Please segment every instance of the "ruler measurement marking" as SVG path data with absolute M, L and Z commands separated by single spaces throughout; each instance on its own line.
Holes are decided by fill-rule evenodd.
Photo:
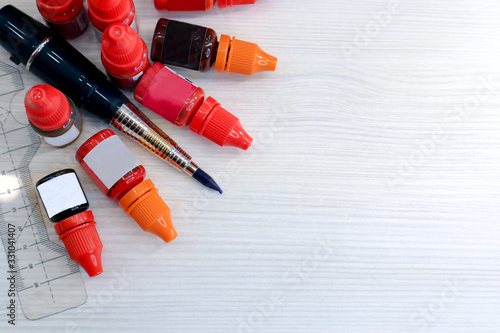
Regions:
M 14 168 L 10 170 L 6 171 L 6 173 L 14 172 L 23 168 L 25 167 L 23 166 L 22 166 L 18 168 Z
M 38 241 L 35 243 L 27 246 L 30 247 L 41 244 L 42 243 L 44 242 L 38 242 Z
M 28 166 L 23 164 L 23 168 L 20 168 L 21 178 L 24 184 L 28 183 L 29 185 L 31 179 L 29 179 Z M 13 149 L 6 151 L 9 153 L 12 166 L 15 166 L 11 152 L 19 150 L 23 148 L 30 148 L 39 143 L 34 141 L 34 143 L 21 147 Z M 37 248 L 40 259 L 42 262 L 42 266 L 46 278 L 48 281 L 48 276 L 45 265 L 43 263 L 43 259 L 41 255 L 41 251 L 37 241 L 36 243 L 29 246 L 37 245 Z M 53 303 L 55 303 L 54 295 L 51 287 L 50 282 L 47 282 L 48 288 L 49 286 L 50 293 Z M 26 198 L 25 193 L 22 193 L 22 200 L 26 206 Z M 32 227 L 33 237 L 36 241 L 37 237 Z M 28 220 L 24 223 L 26 224 L 31 216 L 32 214 L 28 215 Z M 6 143 L 8 143 L 6 135 L 4 135 Z M 21 170 L 25 167 L 26 170 Z M 32 213 L 33 213 L 35 208 L 33 208 Z M 23 188 L 27 186 L 25 185 Z M 19 234 L 18 240 L 20 236 Z M 3 130 L 3 125 L 2 128 Z
M 0 77 L 4 77 L 5 76 L 10 75 L 16 72 L 17 71 L 13 70 L 9 72 L 5 72 L 5 74 L 1 75 L 0 76 Z
M 43 261 L 40 262 L 34 265 L 35 266 L 48 262 L 54 260 L 64 257 L 65 257 L 65 255 L 61 255 L 57 257 L 56 257 Z
M 42 255 L 41 257 L 41 252 L 39 247 L 37 245 L 38 252 L 39 250 L 39 255 L 40 259 L 42 262 L 42 267 L 44 271 L 46 279 L 47 279 L 47 284 L 49 288 L 53 302 L 54 304 L 55 302 L 55 301 L 52 289 L 50 283 L 50 281 L 48 281 L 48 276 L 45 265 L 44 266 Z
M 10 131 L 0 133 L 0 135 L 4 135 L 20 130 L 25 128 L 29 126 L 30 125 L 27 125 L 25 126 L 11 130 L 8 130 Z
M 33 286 L 29 286 L 31 287 L 27 287 L 19 290 L 18 293 L 19 293 L 28 289 L 33 288 Z
M 26 186 L 21 186 L 21 187 L 11 190 L 13 192 L 21 189 L 26 188 Z
M 18 235 L 16 240 L 18 240 L 22 234 L 22 232 L 23 232 L 25 228 L 27 223 L 30 222 L 31 217 L 34 213 L 35 209 L 35 207 L 33 207 L 31 212 L 30 212 L 24 225 L 23 226 L 22 228 L 21 226 L 21 231 Z M 37 224 L 41 222 L 36 222 L 32 224 Z
M 5 151 L 6 152 L 1 153 L 2 155 L 7 153 L 11 153 L 18 150 L 29 147 L 35 145 L 39 144 L 37 143 L 32 143 L 30 144 L 25 146 L 19 147 Z
M 37 224 L 38 223 L 32 223 L 32 224 L 22 227 L 21 228 L 21 232 L 26 228 L 30 227 Z
M 73 272 L 68 274 L 67 274 L 63 276 L 57 277 L 53 279 L 45 281 L 40 283 L 41 284 L 47 283 L 50 284 L 50 282 L 55 281 L 55 280 L 63 278 L 77 273 L 79 272 Z
M 32 205 L 31 204 L 32 208 L 31 212 L 26 212 L 27 214 L 27 219 L 25 223 L 22 228 L 24 228 L 28 222 L 29 222 L 35 211 L 35 207 L 38 205 L 36 204 L 37 205 Z M 39 222 L 34 222 L 37 223 Z M 29 204 L 28 206 L 30 206 Z
M 9 110 L 5 109 L 6 113 L 3 113 L 2 116 L 6 115 L 5 116 L 5 117 L 3 121 L 2 120 L 2 124 L 8 117 L 9 116 L 10 116 L 12 112 Z M 5 136 L 4 136 L 5 138 L 7 137 Z

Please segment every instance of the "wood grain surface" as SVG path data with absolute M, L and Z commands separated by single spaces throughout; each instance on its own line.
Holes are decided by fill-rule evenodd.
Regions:
M 254 5 L 212 10 L 206 13 L 172 13 L 155 11 L 152 0 L 136 0 L 140 34 L 149 46 L 157 18 L 168 17 L 213 28 L 216 32 L 258 43 L 262 49 L 279 58 L 277 71 L 247 77 L 210 72 L 203 74 L 179 70 L 240 118 L 244 127 L 255 139 L 249 151 L 220 147 L 147 111 L 151 118 L 183 147 L 203 169 L 214 176 L 224 190 L 223 196 L 205 190 L 131 141 L 123 141 L 140 160 L 170 207 L 179 237 L 169 245 L 144 232 L 113 202 L 105 197 L 73 159 L 74 153 L 84 140 L 107 125 L 87 113 L 84 133 L 75 144 L 59 151 L 42 144 L 31 166 L 33 177 L 68 166 L 76 169 L 85 187 L 104 247 L 103 258 L 104 274 L 91 279 L 82 273 L 89 298 L 85 306 L 33 322 L 19 315 L 17 326 L 12 329 L 0 311 L 0 331 L 10 332 L 496 332 L 500 331 L 500 14 L 499 2 L 491 0 L 395 1 L 375 0 L 260 0 Z M 71 42 L 102 69 L 98 42 L 90 29 L 83 36 Z M 17 0 L 15 5 L 40 20 L 34 1 Z M 7 282 L 0 273 L 0 309 L 7 303 Z M 21 68 L 26 88 L 41 82 Z M 7 270 L 3 251 L 0 255 L 0 272 Z M 8 62 L 8 54 L 0 49 L 0 60 Z M 21 96 L 13 105 L 22 111 Z

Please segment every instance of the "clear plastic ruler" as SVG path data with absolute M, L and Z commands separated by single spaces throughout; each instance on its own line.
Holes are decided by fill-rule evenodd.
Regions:
M 51 241 L 41 214 L 40 207 L 30 173 L 29 166 L 41 144 L 39 138 L 28 124 L 22 102 L 26 91 L 19 69 L 0 61 L 0 233 L 6 254 L 8 247 L 8 225 L 14 226 L 15 250 L 16 263 L 15 267 L 17 296 L 25 316 L 31 320 L 42 318 L 76 307 L 86 302 L 87 296 L 78 265 L 71 260 L 63 244 L 59 240 Z M 9 265 L 0 265 L 0 267 L 6 267 L 10 271 Z

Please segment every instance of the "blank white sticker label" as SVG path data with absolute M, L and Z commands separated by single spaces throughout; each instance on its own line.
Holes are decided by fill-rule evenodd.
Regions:
M 73 125 L 67 132 L 60 136 L 56 137 L 43 137 L 44 140 L 49 144 L 53 146 L 58 147 L 66 145 L 70 143 L 76 139 L 79 135 L 80 131 L 77 127 Z
M 48 217 L 51 218 L 59 213 L 76 206 L 88 203 L 75 173 L 68 173 L 52 179 L 38 186 L 37 189 L 39 193 L 47 212 Z
M 91 151 L 87 154 L 83 160 L 101 181 L 105 185 L 108 190 L 119 180 L 130 171 L 141 164 L 116 135 L 106 139 L 100 143 Z

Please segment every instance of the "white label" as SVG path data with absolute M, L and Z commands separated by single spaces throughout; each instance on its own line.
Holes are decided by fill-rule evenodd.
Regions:
M 76 206 L 88 203 L 75 173 L 68 173 L 52 179 L 38 186 L 37 189 L 39 193 L 47 212 L 48 217 L 51 218 L 59 213 Z
M 46 143 L 52 146 L 57 147 L 63 146 L 68 144 L 72 142 L 79 136 L 80 132 L 77 126 L 73 125 L 66 133 L 57 137 L 42 137 Z
M 129 150 L 121 140 L 115 135 L 106 139 L 100 143 L 91 151 L 87 154 L 83 160 L 101 181 L 105 185 L 108 190 L 119 180 L 126 174 L 141 164 Z

